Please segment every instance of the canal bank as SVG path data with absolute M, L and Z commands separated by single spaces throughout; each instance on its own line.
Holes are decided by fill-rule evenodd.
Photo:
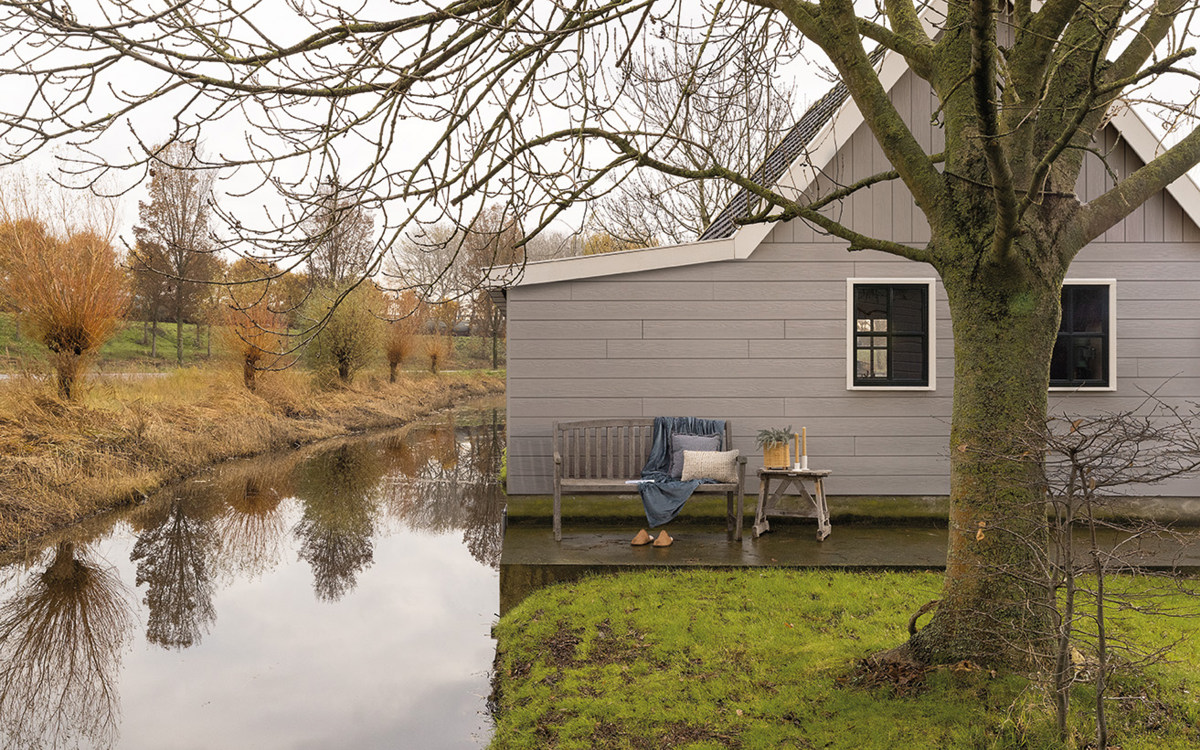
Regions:
M 99 382 L 91 384 L 76 402 L 62 402 L 42 382 L 19 379 L 0 384 L 0 507 L 0 550 L 10 548 L 108 509 L 139 502 L 159 488 L 224 461 L 307 444 L 332 437 L 398 426 L 459 403 L 504 392 L 504 376 L 495 373 L 411 374 L 392 384 L 383 376 L 366 374 L 349 386 L 319 388 L 306 373 L 291 371 L 265 374 L 255 393 L 242 388 L 240 375 L 219 368 L 181 370 L 153 380 Z

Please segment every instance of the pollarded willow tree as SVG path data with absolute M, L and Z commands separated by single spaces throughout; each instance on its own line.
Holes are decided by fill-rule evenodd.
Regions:
M 676 180 L 723 179 L 754 194 L 758 209 L 743 222 L 801 219 L 859 249 L 869 248 L 933 265 L 944 282 L 953 316 L 956 367 L 951 435 L 951 540 L 943 603 L 912 645 L 927 660 L 974 658 L 999 664 L 1022 660 L 1021 633 L 1039 631 L 1035 606 L 1045 592 L 1000 573 L 1033 561 L 1030 550 L 990 531 L 1002 520 L 1014 536 L 1029 538 L 1043 519 L 1022 464 L 998 459 L 1013 450 L 1006 438 L 1045 415 L 1049 365 L 1065 271 L 1080 249 L 1200 161 L 1200 132 L 1191 132 L 1086 205 L 1073 194 L 1084 156 L 1115 108 L 1128 98 L 1150 99 L 1149 84 L 1172 76 L 1186 57 L 1192 7 L 1184 0 L 1017 0 L 1010 8 L 985 0 L 919 9 L 909 0 L 858 7 L 849 0 L 716 0 L 707 6 L 678 0 L 458 0 L 363 4 L 354 12 L 336 3 L 265 0 L 236 8 L 226 3 L 181 2 L 162 7 L 120 0 L 73 8 L 48 0 L 2 0 L 6 95 L 1 139 L 10 157 L 21 157 L 58 138 L 82 141 L 74 164 L 79 171 L 142 166 L 149 157 L 122 134 L 152 130 L 170 110 L 178 139 L 208 138 L 221 164 L 261 171 L 260 185 L 296 205 L 313 206 L 320 183 L 335 174 L 383 223 L 374 261 L 420 223 L 450 217 L 469 228 L 473 212 L 496 202 L 516 207 L 531 235 L 601 190 L 607 178 L 649 168 Z M 689 140 L 670 124 L 685 121 L 721 75 L 761 81 L 793 75 L 800 56 L 823 60 L 847 90 L 894 169 L 856 186 L 898 179 L 910 191 L 932 230 L 930 242 L 918 247 L 860 234 L 819 208 L 847 193 L 800 196 L 721 161 L 722 149 Z M 946 147 L 941 156 L 925 152 L 887 96 L 876 66 L 879 49 L 900 57 L 936 94 Z M 225 202 L 221 216 L 268 261 L 304 253 L 305 210 L 248 214 Z M 629 70 L 666 50 L 691 64 L 677 104 L 667 117 L 647 118 L 635 103 Z M 1188 92 L 1163 108 L 1186 130 L 1193 102 Z M 216 145 L 212 133 L 236 129 L 249 137 Z

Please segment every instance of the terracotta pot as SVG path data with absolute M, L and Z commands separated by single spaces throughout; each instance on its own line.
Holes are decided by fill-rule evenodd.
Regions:
M 790 465 L 789 450 L 790 445 L 786 443 L 765 447 L 764 449 L 763 464 L 765 468 L 788 468 Z

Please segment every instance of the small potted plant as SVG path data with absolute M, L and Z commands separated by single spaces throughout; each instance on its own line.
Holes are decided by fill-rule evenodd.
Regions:
M 759 430 L 756 437 L 756 446 L 763 451 L 763 463 L 765 468 L 786 468 L 790 467 L 789 450 L 789 444 L 792 440 L 794 435 L 791 426 L 783 428 L 770 428 Z

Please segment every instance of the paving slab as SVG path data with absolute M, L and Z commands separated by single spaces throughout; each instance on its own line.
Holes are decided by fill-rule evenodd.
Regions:
M 639 527 L 626 524 L 590 524 L 564 528 L 562 542 L 555 542 L 549 525 L 510 524 L 506 527 L 500 564 L 500 593 L 501 615 L 539 587 L 589 576 L 659 568 L 667 569 L 706 568 L 710 569 L 771 568 L 834 568 L 850 570 L 944 570 L 948 530 L 930 524 L 906 525 L 834 524 L 832 535 L 822 542 L 815 540 L 815 523 L 773 521 L 771 531 L 756 539 L 747 531 L 743 542 L 731 541 L 722 527 L 711 523 L 672 523 L 668 529 L 675 542 L 667 548 L 635 547 L 630 544 Z M 1187 573 L 1200 573 L 1200 543 L 1191 538 L 1186 544 L 1147 540 L 1132 558 L 1141 566 L 1154 569 L 1175 568 Z

